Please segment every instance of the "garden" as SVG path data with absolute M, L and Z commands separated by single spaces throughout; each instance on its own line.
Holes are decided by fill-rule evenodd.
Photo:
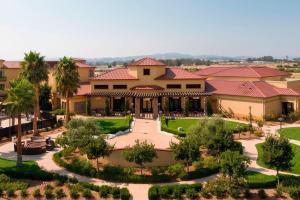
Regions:
M 9 199 L 14 198 L 22 199 L 29 198 L 38 199 L 42 198 L 49 199 L 63 199 L 67 198 L 76 199 L 82 198 L 89 199 L 110 199 L 112 198 L 126 200 L 130 199 L 130 194 L 127 188 L 122 188 L 103 185 L 104 186 L 99 186 L 83 182 L 78 182 L 77 178 L 72 178 L 54 173 L 44 171 L 33 161 L 27 161 L 23 162 L 23 166 L 20 168 L 16 168 L 16 162 L 11 160 L 0 159 L 0 197 Z
M 230 150 L 242 152 L 242 147 L 240 143 L 233 140 L 233 134 L 225 131 L 225 124 L 224 120 L 218 118 L 208 119 L 202 119 L 202 124 L 196 124 L 193 131 L 188 136 L 170 144 L 171 157 L 178 162 L 174 164 L 166 166 L 149 166 L 158 156 L 155 145 L 145 141 L 141 142 L 137 140 L 133 146 L 129 146 L 124 149 L 122 155 L 125 160 L 133 165 L 128 167 L 116 166 L 109 164 L 104 164 L 101 162 L 102 158 L 110 156 L 114 149 L 104 138 L 101 129 L 94 123 L 93 119 L 86 120 L 78 119 L 72 119 L 68 125 L 68 130 L 61 136 L 57 138 L 56 142 L 65 149 L 55 154 L 53 158 L 57 164 L 73 172 L 90 177 L 94 177 L 106 180 L 120 182 L 147 183 L 167 182 L 185 180 L 205 177 L 218 172 L 220 167 L 218 159 L 222 151 Z
M 191 132 L 193 127 L 199 123 L 199 121 L 203 120 L 206 118 L 198 119 L 189 119 L 187 118 L 175 119 L 162 116 L 161 119 L 161 130 L 181 136 L 185 136 Z M 234 133 L 245 132 L 250 130 L 250 128 L 249 124 L 242 123 L 230 121 L 226 120 L 227 121 L 224 121 L 226 131 Z

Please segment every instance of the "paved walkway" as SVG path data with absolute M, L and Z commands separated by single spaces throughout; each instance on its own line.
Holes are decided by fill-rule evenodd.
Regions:
M 114 144 L 116 149 L 120 149 L 124 148 L 129 145 L 130 146 L 134 145 L 136 140 L 145 141 L 149 143 L 155 144 L 155 148 L 160 149 L 168 149 L 169 147 L 170 142 L 174 142 L 179 141 L 171 134 L 162 134 L 158 125 L 158 121 L 157 120 L 147 119 L 135 119 L 134 126 L 132 131 L 133 132 L 110 139 L 107 141 L 111 144 Z

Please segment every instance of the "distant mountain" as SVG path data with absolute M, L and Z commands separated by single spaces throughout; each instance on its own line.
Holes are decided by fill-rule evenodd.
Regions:
M 123 57 L 109 57 L 97 58 L 87 59 L 88 62 L 92 64 L 95 63 L 103 63 L 122 62 L 126 62 L 139 59 L 145 57 L 151 57 L 157 59 L 180 59 L 184 58 L 191 59 L 199 59 L 215 61 L 219 61 L 238 60 L 244 60 L 250 57 L 242 56 L 231 57 L 227 56 L 207 55 L 195 55 L 178 53 L 174 52 L 169 52 L 171 53 L 161 53 L 146 55 L 131 56 Z

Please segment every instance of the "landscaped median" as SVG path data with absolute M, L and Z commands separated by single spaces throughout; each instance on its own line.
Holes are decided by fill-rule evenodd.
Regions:
M 24 161 L 22 168 L 16 168 L 16 162 L 11 160 L 0 159 L 0 197 L 9 198 L 7 199 L 15 198 L 22 199 L 30 197 L 37 199 L 45 197 L 47 199 L 51 199 L 58 198 L 56 199 L 66 198 L 77 199 L 81 196 L 88 199 L 93 198 L 97 195 L 101 198 L 129 200 L 131 196 L 127 188 L 123 188 L 107 186 L 106 185 L 100 186 L 84 182 L 80 182 L 75 178 L 60 175 L 56 173 L 48 172 L 43 170 L 33 161 Z M 37 182 L 33 183 L 27 180 L 34 180 Z
M 133 119 L 131 115 L 127 115 L 126 117 L 118 118 L 95 118 L 96 123 L 100 128 L 103 134 L 114 134 L 118 132 L 119 131 L 123 131 L 128 130 Z

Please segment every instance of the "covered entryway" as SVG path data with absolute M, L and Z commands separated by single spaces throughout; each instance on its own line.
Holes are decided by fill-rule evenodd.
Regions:
M 283 115 L 287 115 L 293 112 L 294 112 L 294 103 L 290 102 L 282 102 L 282 113 Z
M 152 98 L 141 98 L 141 113 L 151 113 L 153 112 L 152 105 Z

